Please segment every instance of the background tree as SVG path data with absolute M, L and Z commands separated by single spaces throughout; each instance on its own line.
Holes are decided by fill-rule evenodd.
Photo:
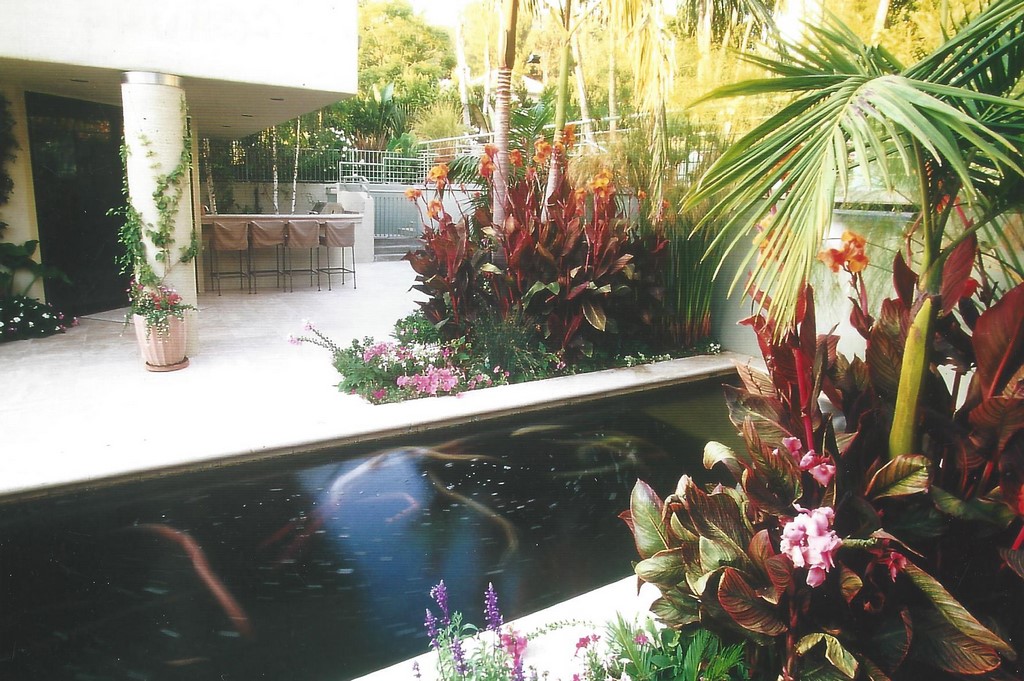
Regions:
M 359 85 L 361 94 L 369 94 L 374 86 L 380 87 L 393 82 L 396 92 L 411 100 L 431 99 L 430 91 L 436 90 L 439 81 L 449 78 L 456 65 L 455 51 L 451 36 L 445 29 L 430 25 L 414 13 L 410 4 L 404 0 L 361 0 L 359 7 L 360 38 L 359 57 Z

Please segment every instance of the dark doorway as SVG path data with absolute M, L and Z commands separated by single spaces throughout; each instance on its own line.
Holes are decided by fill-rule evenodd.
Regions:
M 34 93 L 26 93 L 30 143 L 41 255 L 45 263 L 61 268 L 72 282 L 46 281 L 45 288 L 48 302 L 67 314 L 78 316 L 127 305 L 127 277 L 119 274 L 115 258 L 121 251 L 118 241 L 119 219 L 106 215 L 109 210 L 122 204 L 122 167 L 119 153 L 123 124 L 120 107 Z

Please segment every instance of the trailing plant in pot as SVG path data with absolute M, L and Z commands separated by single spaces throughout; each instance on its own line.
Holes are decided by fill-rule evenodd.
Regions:
M 175 220 L 180 209 L 191 160 L 191 139 L 186 129 L 183 133 L 182 151 L 176 165 L 166 173 L 156 173 L 152 197 L 157 213 L 155 221 L 147 222 L 132 203 L 127 182 L 127 161 L 130 151 L 127 144 L 122 145 L 122 161 L 126 168 L 123 192 L 127 200 L 123 207 L 110 211 L 123 218 L 119 239 L 125 250 L 119 261 L 123 272 L 133 276 L 129 291 L 130 319 L 135 325 L 137 339 L 148 371 L 171 371 L 187 367 L 188 361 L 185 352 L 187 333 L 187 311 L 197 308 L 184 302 L 180 294 L 165 282 L 175 264 L 192 262 L 198 250 L 198 240 L 194 230 L 188 244 L 176 250 L 174 235 Z M 142 143 L 147 156 L 151 155 L 150 140 L 143 138 Z

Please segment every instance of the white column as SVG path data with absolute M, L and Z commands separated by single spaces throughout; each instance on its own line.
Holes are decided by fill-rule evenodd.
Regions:
M 125 141 L 128 151 L 126 165 L 128 186 L 131 204 L 139 212 L 143 225 L 158 225 L 161 218 L 154 195 L 158 187 L 158 179 L 174 170 L 181 162 L 186 140 L 186 99 L 178 76 L 147 72 L 125 72 L 122 77 L 122 95 Z M 197 286 L 194 263 L 179 263 L 182 250 L 190 245 L 193 231 L 193 203 L 191 182 L 187 168 L 180 184 L 182 193 L 171 229 L 173 245 L 166 263 L 155 259 L 158 249 L 144 236 L 149 264 L 166 285 L 174 288 L 188 304 L 197 305 Z M 198 332 L 195 314 L 191 312 L 188 326 L 189 330 L 188 354 L 195 354 L 198 343 Z

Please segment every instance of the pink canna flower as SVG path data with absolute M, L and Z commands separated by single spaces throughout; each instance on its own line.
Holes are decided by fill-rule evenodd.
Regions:
M 806 583 L 813 588 L 821 585 L 825 580 L 827 574 L 835 565 L 832 553 L 843 543 L 831 528 L 835 513 L 831 507 L 822 507 L 808 511 L 796 505 L 799 514 L 784 526 L 780 543 L 780 552 L 788 556 L 796 568 L 808 568 Z
M 831 457 L 827 455 L 820 455 L 812 449 L 803 454 L 801 441 L 794 437 L 787 437 L 783 439 L 783 444 L 796 461 L 801 471 L 807 471 L 822 487 L 827 487 L 835 476 L 836 467 Z

